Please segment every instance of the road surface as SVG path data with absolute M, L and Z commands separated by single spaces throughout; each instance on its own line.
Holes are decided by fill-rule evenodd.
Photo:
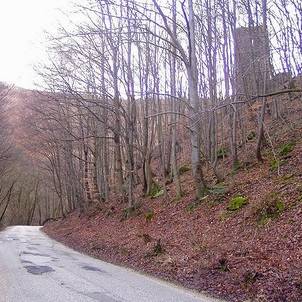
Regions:
M 0 301 L 7 302 L 78 302 L 82 301 L 89 302 L 97 301 L 106 302 L 193 302 L 212 302 L 216 300 L 191 292 L 154 278 L 148 277 L 130 270 L 106 263 L 74 251 L 51 239 L 41 231 L 39 227 L 25 226 L 13 226 L 0 233 Z

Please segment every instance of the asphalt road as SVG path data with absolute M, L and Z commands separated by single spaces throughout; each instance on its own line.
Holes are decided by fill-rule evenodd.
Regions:
M 88 302 L 92 301 L 113 302 L 170 302 L 212 302 L 216 300 L 191 292 L 173 285 L 115 265 L 109 264 L 74 251 L 51 239 L 42 232 L 39 227 L 21 226 L 13 226 L 0 233 L 0 301 L 11 302 L 66 302 L 70 301 L 74 302 L 83 301 Z

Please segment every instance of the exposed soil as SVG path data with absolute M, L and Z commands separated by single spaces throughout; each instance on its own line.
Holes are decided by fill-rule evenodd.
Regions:
M 295 302 L 302 301 L 302 155 L 301 128 L 284 137 L 280 144 L 290 140 L 295 140 L 295 145 L 292 151 L 283 156 L 279 175 L 272 167 L 272 155 L 269 148 L 265 154 L 263 164 L 249 160 L 237 171 L 229 175 L 223 186 L 224 190 L 217 189 L 211 192 L 200 202 L 193 201 L 194 192 L 190 171 L 183 174 L 181 180 L 185 195 L 180 201 L 175 201 L 173 185 L 169 186 L 168 197 L 152 198 L 140 198 L 140 207 L 127 219 L 123 219 L 124 204 L 115 201 L 90 210 L 89 214 L 83 215 L 76 211 L 70 214 L 66 219 L 47 223 L 43 230 L 50 236 L 75 249 L 106 261 L 127 266 L 183 285 L 189 288 L 207 292 L 214 296 L 223 298 L 229 301 L 286 301 Z M 228 206 L 233 196 L 246 196 L 248 203 L 238 210 L 228 211 Z

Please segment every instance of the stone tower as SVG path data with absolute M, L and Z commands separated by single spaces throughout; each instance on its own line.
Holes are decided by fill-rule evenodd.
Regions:
M 269 80 L 272 74 L 272 67 L 270 61 L 270 53 L 268 35 L 263 26 L 257 26 L 255 27 L 240 27 L 235 30 L 235 63 L 236 85 L 236 94 L 239 96 L 245 96 L 249 98 L 256 95 L 263 94 L 268 87 Z M 265 78 L 267 82 L 265 85 Z

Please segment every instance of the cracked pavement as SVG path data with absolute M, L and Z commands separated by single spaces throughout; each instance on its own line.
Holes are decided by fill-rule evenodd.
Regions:
M 79 253 L 51 239 L 36 226 L 15 226 L 7 228 L 0 233 L 0 302 L 52 302 L 83 301 L 88 302 L 92 301 L 113 302 L 190 302 L 210 302 L 219 301 L 208 297 L 133 271 L 125 268 L 116 266 Z

